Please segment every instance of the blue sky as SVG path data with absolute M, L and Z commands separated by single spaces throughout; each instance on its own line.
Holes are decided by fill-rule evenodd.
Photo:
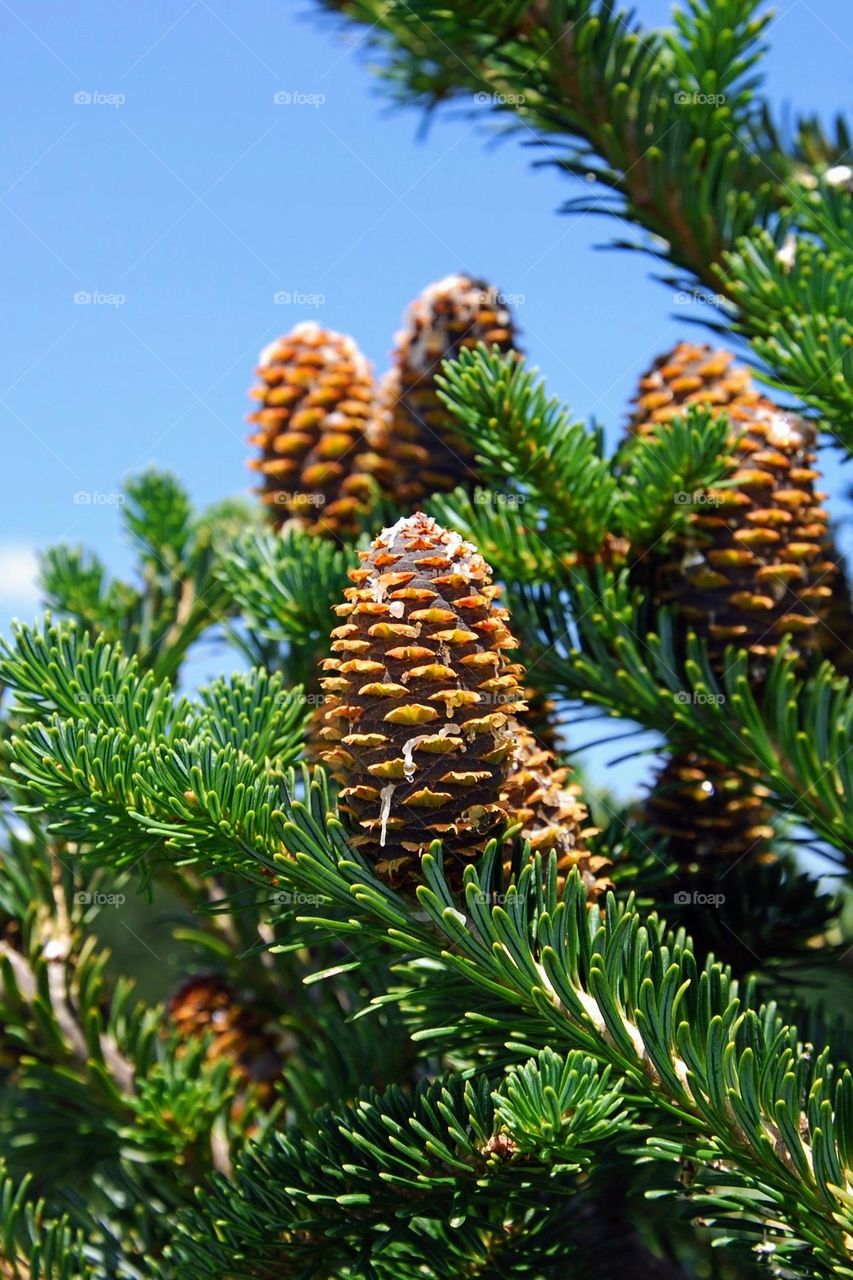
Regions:
M 526 351 L 578 415 L 596 414 L 616 440 L 635 381 L 656 354 L 672 345 L 701 311 L 651 280 L 652 260 L 594 249 L 617 228 L 593 217 L 558 217 L 556 208 L 579 188 L 548 168 L 530 167 L 543 154 L 513 142 L 487 146 L 487 112 L 475 120 L 439 119 L 421 141 L 417 112 L 392 113 L 372 82 L 355 34 L 346 36 L 307 3 L 159 0 L 145 4 L 13 2 L 0 6 L 0 83 L 5 101 L 1 214 L 4 266 L 0 391 L 6 481 L 0 528 L 0 618 L 33 616 L 32 548 L 64 540 L 95 546 L 118 569 L 128 562 L 112 500 L 124 476 L 152 463 L 178 472 L 200 504 L 248 489 L 244 417 L 256 354 L 271 338 L 305 317 L 353 334 L 381 372 L 404 306 L 427 282 L 460 268 L 486 276 L 521 299 L 516 311 Z M 849 0 L 782 0 L 766 65 L 770 98 L 829 115 L 849 101 L 853 24 Z M 637 8 L 646 23 L 665 21 L 668 5 L 642 0 Z M 307 296 L 300 305 L 276 303 L 280 293 Z M 97 495 L 87 506 L 73 501 L 80 490 Z

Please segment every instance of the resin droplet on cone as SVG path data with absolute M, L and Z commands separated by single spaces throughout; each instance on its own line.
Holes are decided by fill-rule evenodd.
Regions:
M 316 533 L 340 536 L 354 536 L 375 492 L 374 483 L 357 466 L 359 454 L 366 450 L 365 433 L 375 389 L 371 367 L 352 339 L 309 322 L 295 326 L 291 333 L 270 344 L 261 354 L 258 372 L 261 382 L 251 393 L 260 405 L 248 418 L 257 428 L 250 441 L 262 454 L 249 464 L 264 477 L 259 493 L 278 529 L 292 522 Z
M 437 377 L 443 360 L 456 358 L 462 350 L 482 342 L 506 352 L 516 347 L 512 318 L 497 289 L 486 282 L 463 275 L 451 275 L 428 286 L 409 308 L 397 338 L 393 367 L 381 381 L 369 439 L 377 457 L 391 464 L 395 498 L 402 503 L 412 503 L 435 491 L 448 491 L 460 484 L 471 485 L 476 479 L 472 454 L 461 437 L 454 434 L 454 419 L 438 397 Z
M 682 342 L 642 379 L 630 431 L 646 437 L 694 404 L 728 414 L 733 430 L 732 459 L 735 468 L 726 486 L 709 492 L 706 503 L 691 514 L 686 530 L 653 566 L 653 593 L 658 602 L 674 606 L 681 621 L 707 640 L 713 664 L 721 670 L 726 644 L 749 649 L 754 659 L 753 675 L 760 678 L 784 635 L 791 635 L 800 651 L 820 651 L 825 641 L 821 628 L 838 571 L 826 555 L 827 515 L 815 486 L 819 474 L 814 467 L 815 428 L 797 415 L 779 410 L 755 388 L 747 371 L 734 365 L 731 354 Z
M 523 705 L 518 679 L 521 669 L 508 661 L 505 650 L 515 647 L 487 565 L 475 548 L 422 514 L 417 514 L 380 533 L 351 575 L 354 584 L 337 610 L 343 621 L 333 632 L 332 657 L 326 661 L 325 759 L 341 786 L 340 807 L 351 823 L 354 842 L 393 886 L 411 885 L 421 879 L 420 856 L 434 838 L 443 841 L 447 879 L 458 885 L 465 865 L 478 857 L 490 837 L 506 823 L 500 794 L 513 763 L 512 721 Z

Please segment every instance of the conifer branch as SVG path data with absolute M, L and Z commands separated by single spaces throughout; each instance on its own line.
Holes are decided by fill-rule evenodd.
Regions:
M 399 100 L 432 108 L 447 99 L 459 102 L 479 96 L 519 133 L 554 143 L 562 152 L 554 163 L 571 176 L 595 180 L 604 194 L 574 198 L 563 207 L 566 212 L 607 214 L 645 231 L 640 243 L 619 239 L 616 248 L 642 248 L 675 267 L 678 287 L 701 281 L 721 311 L 720 325 L 732 324 L 749 339 L 773 379 L 827 414 L 826 428 L 851 448 L 849 402 L 841 378 L 850 386 L 850 309 L 839 305 L 850 288 L 851 238 L 836 234 L 831 199 L 817 199 L 818 182 L 844 169 L 846 125 L 838 124 L 835 140 L 824 136 L 813 118 L 800 121 L 793 139 L 785 139 L 758 93 L 768 15 L 758 16 L 756 0 L 717 0 L 678 11 L 673 29 L 645 30 L 608 0 L 561 0 L 560 4 L 465 3 L 446 8 L 431 0 L 326 0 L 326 4 L 367 28 L 367 43 L 382 53 L 384 73 Z M 803 265 L 786 287 L 788 244 L 795 245 Z M 843 189 L 835 193 L 849 218 L 849 198 Z

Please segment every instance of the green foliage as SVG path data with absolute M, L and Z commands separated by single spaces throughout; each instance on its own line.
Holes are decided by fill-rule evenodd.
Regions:
M 457 1077 L 418 1089 L 413 1099 L 396 1087 L 383 1094 L 365 1091 L 345 1111 L 324 1110 L 307 1140 L 294 1133 L 274 1136 L 247 1154 L 237 1170 L 234 1184 L 219 1180 L 206 1208 L 184 1218 L 171 1253 L 185 1275 L 198 1278 L 268 1271 L 280 1276 L 306 1276 L 322 1242 L 328 1269 L 353 1266 L 374 1277 L 423 1275 L 423 1258 L 429 1257 L 429 1275 L 451 1277 L 478 1261 L 512 1269 L 513 1274 L 536 1275 L 576 1255 L 570 1232 L 554 1230 L 562 1200 L 575 1189 L 565 1176 L 582 1168 L 603 1145 L 611 1145 L 629 1126 L 619 1091 L 579 1052 L 562 1059 L 546 1049 L 535 1060 L 512 1072 L 494 1091 L 486 1078 L 466 1083 Z M 218 1239 L 210 1234 L 210 1213 L 219 1220 Z M 476 1186 L 476 1209 L 472 1212 L 470 1196 Z
M 302 684 L 309 694 L 317 691 L 316 656 L 325 646 L 331 626 L 332 606 L 340 600 L 349 569 L 358 562 L 353 549 L 311 535 L 297 528 L 281 534 L 253 532 L 237 540 L 221 558 L 218 572 L 228 594 L 235 601 L 254 640 L 248 651 L 257 659 L 265 653 L 264 644 L 273 643 L 277 659 L 285 664 L 290 682 Z
M 853 703 L 848 679 L 838 677 L 831 665 L 825 662 L 805 681 L 798 676 L 796 657 L 789 646 L 781 645 L 759 692 L 751 686 L 748 654 L 730 650 L 721 682 L 712 674 L 704 644 L 691 636 L 682 655 L 670 617 L 662 609 L 651 627 L 646 609 L 629 586 L 627 573 L 592 576 L 577 570 L 567 591 L 557 592 L 544 588 L 518 601 L 514 616 L 516 630 L 539 651 L 536 670 L 549 687 L 598 705 L 666 735 L 674 748 L 701 749 L 705 754 L 738 766 L 759 767 L 761 776 L 790 814 L 797 815 L 848 859 L 853 835 L 850 800 L 853 795 L 853 768 L 847 748 L 853 726 Z
M 98 728 L 57 718 L 52 730 L 39 723 L 23 726 L 16 744 L 16 785 L 63 831 L 70 822 L 86 829 L 101 862 L 121 866 L 160 840 L 163 850 L 205 868 L 275 879 L 268 910 L 290 920 L 291 946 L 325 934 L 380 943 L 402 953 L 394 990 L 375 999 L 398 1003 L 416 1037 L 470 1048 L 485 1065 L 491 1047 L 517 1066 L 521 1055 L 549 1047 L 559 1055 L 578 1050 L 609 1070 L 642 1111 L 643 1154 L 656 1161 L 691 1160 L 702 1170 L 694 1189 L 704 1216 L 731 1228 L 730 1215 L 772 1238 L 777 1257 L 840 1276 L 847 1274 L 841 1238 L 849 1212 L 838 1192 L 853 1143 L 853 1080 L 830 1066 L 827 1053 L 806 1054 L 772 1008 L 761 1009 L 710 959 L 700 968 L 685 938 L 611 898 L 605 915 L 586 907 L 580 882 L 573 874 L 564 898 L 557 894 L 555 865 L 545 877 L 537 860 L 493 907 L 488 899 L 499 851 L 493 846 L 479 876 L 468 870 L 463 911 L 448 894 L 436 854 L 424 858 L 425 885 L 417 893 L 425 918 L 381 883 L 350 849 L 320 775 L 309 785 L 285 775 L 282 783 L 270 782 L 267 761 L 232 743 L 212 744 L 205 720 L 210 698 L 200 719 L 187 718 L 189 737 L 175 741 L 169 734 L 184 710 L 162 715 L 161 739 L 144 745 L 110 722 Z M 574 1059 L 565 1076 L 549 1058 L 535 1076 L 519 1076 L 501 1113 L 509 1137 L 552 1169 L 576 1165 L 573 1132 L 587 1140 L 606 1132 L 612 1101 L 606 1078 Z M 232 1249 L 255 1249 L 253 1265 L 268 1262 L 269 1229 L 261 1244 L 257 1177 L 252 1174 L 238 1199 L 220 1192 L 210 1212 L 235 1224 L 214 1233 Z M 185 1084 L 168 1085 L 169 1077 L 147 1072 L 135 1125 L 153 1124 L 168 1096 L 172 1111 Z M 296 1230 L 291 1172 L 274 1180 L 292 1191 L 272 1210 L 273 1237 Z M 184 1134 L 211 1114 L 189 1096 L 182 1114 Z M 385 1221 L 378 1188 L 394 1182 L 372 1176 L 371 1204 Z M 341 1152 L 337 1164 L 355 1196 L 353 1162 Z M 304 1182 L 309 1203 L 319 1194 L 314 1162 Z M 276 1160 L 294 1161 L 293 1149 L 276 1138 Z M 86 655 L 57 646 L 77 668 Z M 160 1140 L 153 1126 L 145 1140 L 155 1152 Z M 310 1145 L 302 1144 L 297 1159 L 309 1159 Z M 311 901 L 311 919 L 297 904 Z
M 74 1231 L 65 1218 L 53 1219 L 46 1215 L 44 1202 L 31 1198 L 31 1178 L 25 1178 L 17 1185 L 6 1173 L 5 1166 L 0 1161 L 0 1264 L 8 1276 L 26 1280 L 95 1280 L 96 1272 L 87 1265 L 82 1233 Z
M 215 570 L 218 561 L 217 546 L 224 545 L 239 531 L 258 522 L 253 510 L 235 501 L 222 502 L 201 516 L 193 511 L 188 495 L 172 475 L 151 470 L 129 481 L 121 508 L 126 534 L 138 554 L 137 583 L 111 580 L 101 559 L 85 551 L 62 546 L 48 550 L 42 557 L 40 578 L 47 604 L 57 612 L 80 622 L 92 635 L 123 644 L 126 651 L 136 655 L 141 665 L 152 670 L 158 678 L 174 678 L 187 651 L 210 627 L 225 623 L 232 605 Z
M 600 454 L 600 438 L 580 423 L 571 423 L 557 401 L 548 398 L 543 382 L 521 362 L 497 352 L 488 353 L 482 343 L 477 351 L 462 350 L 458 361 L 443 365 L 442 397 L 464 429 L 466 441 L 474 449 L 482 474 L 496 485 L 508 484 L 512 491 L 525 496 L 534 508 L 546 511 L 545 527 L 557 553 L 567 550 L 591 551 L 599 547 L 611 523 L 616 490 L 608 462 Z
M 730 467 L 726 460 L 731 454 L 730 427 L 725 414 L 715 418 L 705 409 L 693 405 L 684 417 L 658 428 L 653 437 L 636 437 L 625 451 L 626 457 L 617 517 L 619 531 L 629 540 L 636 552 L 668 539 L 682 526 L 686 517 L 695 507 L 696 497 L 711 487 L 724 488 L 724 479 Z
M 824 425 L 848 451 L 853 449 L 853 434 L 850 427 L 853 404 L 853 213 L 848 193 L 825 190 L 817 225 L 826 233 L 819 241 L 807 234 L 799 235 L 783 222 L 775 238 L 765 229 L 739 241 L 725 260 L 733 298 L 739 303 L 744 317 L 736 327 L 751 336 L 754 351 L 773 373 L 772 381 L 825 416 Z M 779 256 L 787 234 L 793 235 L 793 264 Z M 837 209 L 837 219 L 825 216 Z
M 640 242 L 618 239 L 617 248 L 643 248 L 676 269 L 665 281 L 688 289 L 698 281 L 711 289 L 723 320 L 747 336 L 775 382 L 827 414 L 827 429 L 850 448 L 849 360 L 850 203 L 846 189 L 830 190 L 820 179 L 847 160 L 848 129 L 842 120 L 830 137 L 814 118 L 802 118 L 789 138 L 760 96 L 760 66 L 769 14 L 759 15 L 756 0 L 693 1 L 676 13 L 672 29 L 647 30 L 609 0 L 572 0 L 537 8 L 504 0 L 486 6 L 471 0 L 448 7 L 431 0 L 325 0 L 366 29 L 365 42 L 380 54 L 382 69 L 400 101 L 432 107 L 446 101 L 471 102 L 475 92 L 520 133 L 554 140 L 555 165 L 573 178 L 598 185 L 565 203 L 564 212 L 606 214 L 643 230 Z M 797 238 L 797 262 L 792 271 L 774 257 L 787 231 Z
M 853 1279 L 853 1105 L 849 1029 L 820 1006 L 850 1004 L 843 935 L 850 901 L 829 899 L 790 856 L 791 820 L 812 831 L 840 865 L 853 849 L 850 686 L 827 662 L 804 673 L 784 645 L 758 686 L 745 653 L 731 650 L 724 677 L 713 676 L 705 647 L 633 590 L 626 565 L 678 534 L 697 494 L 726 484 L 731 424 L 697 409 L 606 458 L 599 429 L 574 420 L 523 361 L 480 348 L 443 367 L 442 395 L 476 456 L 482 487 L 433 498 L 428 509 L 481 549 L 505 588 L 521 659 L 538 687 L 664 736 L 670 749 L 700 752 L 768 787 L 778 812 L 778 861 L 725 868 L 726 913 L 682 910 L 666 848 L 636 820 L 631 803 L 598 796 L 593 851 L 611 860 L 615 894 L 588 906 L 578 871 L 558 880 L 557 859 L 494 841 L 454 897 L 433 844 L 415 898 L 393 892 L 350 843 L 324 770 L 300 767 L 331 627 L 358 550 L 298 531 L 262 530 L 260 512 L 231 501 L 198 513 L 175 478 L 153 471 L 128 482 L 121 518 L 137 557 L 131 581 L 112 580 L 98 556 L 56 547 L 42 561 L 46 601 L 62 621 L 19 630 L 0 650 L 0 678 L 8 695 L 0 748 L 6 792 L 0 841 L 0 1274 L 51 1280 L 261 1280 L 342 1276 L 381 1280 L 639 1275 L 655 1280 Z M 560 169 L 600 184 L 566 207 L 612 214 L 640 228 L 642 246 L 670 265 L 674 279 L 718 288 L 721 322 L 749 338 L 771 381 L 825 416 L 825 429 L 850 446 L 850 213 L 844 123 L 831 134 L 807 116 L 785 135 L 758 96 L 765 24 L 753 0 L 689 1 L 670 31 L 647 32 L 607 0 L 436 4 L 433 0 L 333 0 L 363 24 L 401 101 L 491 98 L 505 122 L 550 141 Z M 149 896 L 166 907 L 178 943 L 236 999 L 203 1014 L 188 1039 L 161 1006 L 144 1002 L 101 941 L 114 919 L 132 934 Z M 182 697 L 171 689 L 192 646 L 208 632 L 229 639 L 253 667 Z

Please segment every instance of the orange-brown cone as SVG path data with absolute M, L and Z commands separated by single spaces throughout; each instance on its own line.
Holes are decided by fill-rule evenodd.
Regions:
M 326 661 L 325 761 L 340 784 L 340 808 L 353 830 L 353 841 L 393 886 L 410 886 L 420 879 L 420 856 L 433 839 L 442 839 L 449 882 L 458 886 L 464 866 L 478 857 L 487 841 L 507 820 L 499 798 L 513 761 L 513 740 L 508 726 L 523 705 L 518 679 L 520 668 L 508 662 L 505 651 L 516 646 L 507 628 L 507 611 L 498 607 L 490 570 L 475 548 L 419 512 L 380 534 L 350 576 L 355 584 L 345 591 L 346 602 L 336 608 L 343 622 L 333 632 L 332 657 Z
M 557 853 L 558 887 L 562 887 L 566 877 L 573 868 L 577 868 L 586 888 L 589 902 L 595 901 L 614 886 L 605 873 L 610 865 L 607 859 L 590 852 L 586 840 L 596 832 L 589 824 L 588 810 L 579 798 L 579 787 L 568 783 L 569 770 L 564 767 L 556 767 L 552 753 L 540 746 L 525 726 L 516 723 L 513 727 L 516 744 L 512 770 L 501 793 L 501 804 L 505 807 L 510 823 L 522 823 L 521 837 L 529 842 L 533 853 L 541 852 L 545 858 L 553 848 Z
M 784 635 L 791 635 L 800 652 L 813 652 L 821 649 L 821 627 L 838 573 L 826 553 L 827 515 L 815 486 L 819 474 L 814 468 L 814 427 L 796 415 L 779 410 L 755 388 L 747 371 L 734 365 L 731 354 L 682 342 L 642 379 L 630 429 L 633 434 L 648 435 L 694 403 L 728 415 L 733 429 L 732 459 L 734 467 L 729 486 L 709 492 L 707 502 L 691 515 L 685 532 L 655 566 L 653 591 L 658 602 L 674 606 L 681 621 L 707 640 L 714 667 L 721 669 L 726 644 L 751 650 L 754 676 L 760 678 Z
M 198 1038 L 209 1032 L 212 1036 L 208 1057 L 213 1061 L 228 1060 L 234 1077 L 256 1086 L 261 1101 L 268 1105 L 274 1100 L 274 1083 L 281 1076 L 282 1054 L 260 1011 L 240 999 L 229 984 L 217 974 L 204 974 L 189 977 L 171 997 L 167 1010 L 168 1021 L 183 1040 Z
M 476 481 L 472 452 L 454 429 L 454 420 L 439 398 L 437 380 L 443 360 L 457 358 L 461 351 L 482 342 L 506 352 L 517 347 L 512 318 L 496 287 L 464 275 L 451 275 L 428 286 L 409 308 L 397 338 L 393 367 L 381 381 L 369 437 L 374 450 L 372 467 L 366 464 L 386 490 L 392 483 L 394 497 L 403 504 L 415 503 L 432 492 L 449 490 Z M 381 463 L 386 474 L 378 474 L 373 468 Z
M 754 859 L 764 859 L 770 855 L 770 844 L 774 835 L 769 791 L 760 784 L 731 771 L 723 764 L 695 752 L 674 754 L 661 770 L 645 803 L 642 820 L 666 838 L 669 850 L 681 868 L 698 870 L 712 858 L 719 857 L 734 860 L 747 856 Z
M 367 451 L 365 432 L 375 392 L 372 370 L 352 339 L 307 321 L 263 350 L 258 369 L 260 383 L 251 393 L 260 405 L 248 418 L 257 427 L 249 442 L 260 449 L 260 457 L 249 464 L 264 478 L 260 494 L 277 528 L 294 523 L 315 533 L 346 537 L 356 534 L 374 496 L 375 485 L 359 466 L 359 456 Z

